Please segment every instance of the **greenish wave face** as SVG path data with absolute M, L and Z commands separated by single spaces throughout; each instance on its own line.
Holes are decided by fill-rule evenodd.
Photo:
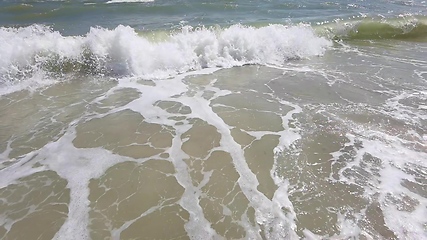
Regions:
M 422 16 L 409 16 L 405 17 L 376 19 L 372 18 L 365 18 L 349 21 L 338 21 L 334 23 L 323 24 L 315 27 L 317 33 L 320 35 L 326 36 L 333 39 L 340 40 L 371 40 L 392 39 L 410 41 L 427 41 L 427 18 Z

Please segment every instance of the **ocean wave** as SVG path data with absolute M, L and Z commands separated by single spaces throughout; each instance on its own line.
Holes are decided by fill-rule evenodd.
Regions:
M 177 74 L 199 69 L 215 67 L 230 67 L 248 64 L 275 65 L 282 65 L 290 60 L 307 58 L 320 55 L 332 44 L 330 40 L 316 35 L 311 27 L 303 25 L 299 26 L 272 25 L 259 28 L 239 25 L 234 25 L 227 28 L 201 28 L 183 27 L 180 31 L 169 34 L 161 39 L 154 40 L 146 35 L 138 33 L 132 28 L 127 26 L 119 26 L 111 30 L 100 28 L 93 28 L 84 36 L 65 36 L 45 26 L 36 25 L 26 27 L 16 28 L 0 28 L 0 40 L 2 44 L 0 51 L 0 82 L 11 82 L 22 79 L 29 79 L 36 73 L 42 72 L 51 76 L 62 76 L 69 73 L 120 76 L 135 76 L 150 79 L 166 78 Z
M 106 2 L 107 4 L 116 3 L 141 3 L 150 2 L 154 2 L 154 0 L 111 0 Z
M 368 40 L 387 39 L 408 40 L 427 41 L 427 17 L 421 16 L 403 16 L 396 18 L 367 18 L 348 20 L 338 20 L 332 23 L 321 24 L 316 28 L 321 35 L 327 35 L 329 38 L 345 40 L 362 40 L 360 39 Z

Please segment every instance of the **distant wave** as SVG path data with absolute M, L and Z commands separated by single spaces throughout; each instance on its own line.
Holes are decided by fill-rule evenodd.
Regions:
M 237 25 L 226 28 L 199 28 L 185 27 L 180 31 L 168 34 L 161 39 L 154 40 L 137 33 L 133 28 L 126 26 L 119 26 L 112 30 L 100 28 L 93 28 L 84 36 L 62 36 L 59 32 L 53 31 L 49 27 L 38 25 L 33 25 L 28 27 L 14 28 L 0 28 L 0 40 L 2 44 L 0 51 L 0 82 L 11 82 L 24 79 L 28 79 L 41 72 L 43 76 L 60 77 L 66 74 L 78 74 L 110 76 L 136 76 L 148 79 L 166 78 L 177 74 L 199 69 L 215 67 L 230 67 L 248 64 L 265 64 L 282 65 L 288 61 L 322 55 L 332 42 L 325 38 L 316 36 L 312 28 L 308 26 L 295 26 L 273 25 L 259 28 Z
M 154 2 L 154 0 L 111 0 L 105 3 L 108 3 L 106 4 L 117 3 L 139 3 L 150 2 Z
M 331 38 L 347 40 L 368 39 L 387 39 L 412 40 L 427 41 L 427 18 L 422 16 L 404 16 L 397 18 L 380 18 L 382 19 L 369 18 L 357 19 L 349 21 L 337 21 L 333 23 L 323 24 L 317 29 L 324 35 L 328 35 Z

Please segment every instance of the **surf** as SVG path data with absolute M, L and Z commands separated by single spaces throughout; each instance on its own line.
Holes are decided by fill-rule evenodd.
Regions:
M 3 43 L 0 53 L 2 57 L 0 61 L 0 82 L 12 82 L 28 79 L 40 73 L 55 78 L 60 78 L 67 74 L 88 75 L 98 75 L 115 77 L 136 76 L 145 79 L 162 79 L 186 72 L 216 67 L 225 68 L 250 64 L 269 65 L 282 65 L 289 61 L 308 58 L 323 55 L 327 48 L 331 46 L 332 42 L 326 38 L 317 36 L 309 25 L 286 26 L 282 25 L 271 25 L 258 28 L 238 24 L 226 28 L 214 27 L 195 27 L 185 26 L 179 30 L 170 32 L 161 38 L 149 37 L 147 33 L 140 34 L 134 29 L 128 26 L 119 25 L 115 29 L 93 28 L 84 36 L 64 36 L 59 32 L 42 25 L 32 25 L 27 27 L 11 28 L 0 28 L 0 39 Z

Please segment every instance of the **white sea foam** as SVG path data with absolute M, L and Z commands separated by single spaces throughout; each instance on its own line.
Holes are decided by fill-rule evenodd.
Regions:
M 0 40 L 2 43 L 0 50 L 0 74 L 4 74 L 7 73 L 11 75 L 19 73 L 21 74 L 25 74 L 24 68 L 33 68 L 38 66 L 37 63 L 48 61 L 50 57 L 54 57 L 53 54 L 60 58 L 77 58 L 80 54 L 80 50 L 82 43 L 82 38 L 78 37 L 64 37 L 58 32 L 52 31 L 46 27 L 38 25 L 33 25 L 33 26 L 22 28 L 0 28 Z
M 87 228 L 89 221 L 89 189 L 88 185 L 90 179 L 100 177 L 108 168 L 121 161 L 124 161 L 126 158 L 114 155 L 103 149 L 90 149 L 84 150 L 75 148 L 72 143 L 75 136 L 74 129 L 61 138 L 59 141 L 50 143 L 43 148 L 40 156 L 45 158 L 45 163 L 69 183 L 67 185 L 70 189 L 70 198 L 68 218 L 55 235 L 54 239 L 75 239 L 77 235 L 81 239 L 89 239 L 89 233 Z
M 133 28 L 125 26 L 119 26 L 111 30 L 100 28 L 93 28 L 84 36 L 65 36 L 44 26 L 33 25 L 28 27 L 18 28 L 0 28 L 0 39 L 2 46 L 0 50 L 0 82 L 10 82 L 14 83 L 19 80 L 38 81 L 30 78 L 38 72 L 42 71 L 54 76 L 63 75 L 70 72 L 84 72 L 88 74 L 110 74 L 116 76 L 136 76 L 147 79 L 162 79 L 189 71 L 215 67 L 230 67 L 248 64 L 275 65 L 282 65 L 289 60 L 307 58 L 314 56 L 322 55 L 331 44 L 329 40 L 316 36 L 311 28 L 307 26 L 294 26 L 274 25 L 258 28 L 236 25 L 224 29 L 184 27 L 181 31 L 171 34 L 165 41 L 153 42 L 137 33 Z
M 422 239 L 425 232 L 422 225 L 426 211 L 425 207 L 427 203 L 426 199 L 421 195 L 404 186 L 404 181 L 416 182 L 414 174 L 404 170 L 409 166 L 413 169 L 419 169 L 421 173 L 426 166 L 423 161 L 427 156 L 425 152 L 419 152 L 407 148 L 399 141 L 398 137 L 389 135 L 375 131 L 366 131 L 362 132 L 358 132 L 358 137 L 348 133 L 346 137 L 351 141 L 344 146 L 353 146 L 358 141 L 363 147 L 356 150 L 353 162 L 348 162 L 346 167 L 341 170 L 340 180 L 350 184 L 355 184 L 365 188 L 365 199 L 376 199 L 384 215 L 385 224 L 398 238 L 405 239 Z M 363 168 L 369 175 L 370 183 L 375 182 L 377 183 L 365 185 L 355 179 L 358 177 L 346 176 L 345 170 L 356 169 L 360 166 L 367 163 L 363 159 L 368 155 L 380 159 L 380 163 L 381 167 Z M 340 237 L 348 237 L 348 233 L 357 233 L 358 229 L 353 225 L 343 224 L 349 221 L 341 216 L 341 232 Z M 403 200 L 404 196 L 416 202 L 413 210 L 405 210 L 399 209 L 399 204 L 392 201 L 402 201 L 402 205 L 408 206 L 411 205 Z M 343 152 L 337 152 L 332 154 L 336 160 L 340 157 Z M 372 169 L 378 169 L 378 174 L 375 174 Z
M 2 188 L 16 182 L 20 178 L 28 176 L 34 173 L 50 170 L 54 170 L 61 177 L 67 180 L 67 187 L 70 188 L 70 202 L 68 206 L 69 213 L 67 219 L 53 239 L 75 239 L 77 235 L 79 239 L 89 239 L 89 233 L 87 227 L 89 220 L 89 200 L 88 202 L 89 190 L 88 185 L 90 179 L 100 177 L 108 168 L 117 163 L 122 161 L 131 160 L 124 157 L 115 155 L 106 150 L 100 148 L 88 149 L 78 149 L 73 146 L 72 141 L 75 136 L 75 130 L 70 128 L 67 133 L 56 142 L 51 142 L 41 149 L 28 154 L 12 165 L 0 171 L 0 188 Z M 34 166 L 35 161 L 43 164 L 38 167 Z M 8 219 L 5 221 L 12 221 Z
M 200 187 L 193 186 L 187 168 L 182 159 L 188 158 L 187 154 L 182 150 L 182 135 L 192 126 L 186 125 L 178 126 L 170 118 L 170 114 L 152 104 L 160 100 L 166 100 L 173 97 L 173 101 L 178 101 L 191 108 L 191 113 L 188 118 L 201 119 L 216 127 L 221 136 L 219 149 L 229 152 L 237 171 L 240 176 L 238 183 L 242 191 L 256 211 L 255 216 L 258 227 L 264 228 L 269 239 L 292 239 L 296 238 L 295 214 L 292 205 L 287 196 L 288 186 L 287 181 L 280 180 L 276 181 L 279 188 L 275 193 L 273 199 L 269 199 L 257 189 L 259 182 L 246 163 L 243 151 L 230 135 L 230 127 L 212 109 L 209 105 L 210 101 L 202 97 L 205 91 L 214 92 L 216 97 L 226 95 L 231 92 L 219 89 L 214 86 L 215 80 L 204 86 L 204 90 L 191 97 L 182 94 L 189 89 L 181 80 L 186 74 L 174 79 L 156 81 L 156 86 L 135 85 L 128 81 L 120 81 L 119 87 L 127 87 L 134 86 L 142 93 L 142 97 L 128 104 L 124 107 L 140 113 L 144 116 L 145 120 L 151 123 L 157 123 L 174 127 L 177 133 L 168 152 L 172 156 L 171 160 L 177 170 L 176 179 L 185 190 L 179 204 L 190 213 L 190 219 L 185 225 L 188 235 L 195 239 L 215 239 L 219 237 L 206 219 L 198 202 L 201 194 Z M 261 238 L 259 231 L 254 230 L 249 220 L 242 219 L 243 223 L 248 231 L 248 238 L 253 239 Z M 283 207 L 291 212 L 287 214 L 282 212 Z M 212 73 L 207 68 L 203 73 Z M 251 134 L 267 134 L 251 132 Z
M 365 140 L 363 151 L 371 154 L 384 160 L 383 169 L 380 171 L 381 177 L 379 189 L 375 190 L 380 192 L 382 200 L 385 201 L 387 193 L 396 196 L 404 194 L 418 201 L 420 203 L 414 211 L 407 211 L 397 210 L 395 206 L 384 203 L 380 206 L 383 210 L 386 224 L 399 238 L 420 239 L 423 235 L 423 226 L 419 223 L 422 223 L 426 212 L 425 207 L 427 203 L 426 199 L 416 194 L 402 186 L 405 180 L 414 181 L 414 176 L 404 171 L 406 165 L 411 163 L 415 166 L 426 167 L 425 163 L 422 161 L 427 157 L 427 153 L 413 151 L 404 147 L 397 141 L 395 141 L 386 145 L 379 141 Z

